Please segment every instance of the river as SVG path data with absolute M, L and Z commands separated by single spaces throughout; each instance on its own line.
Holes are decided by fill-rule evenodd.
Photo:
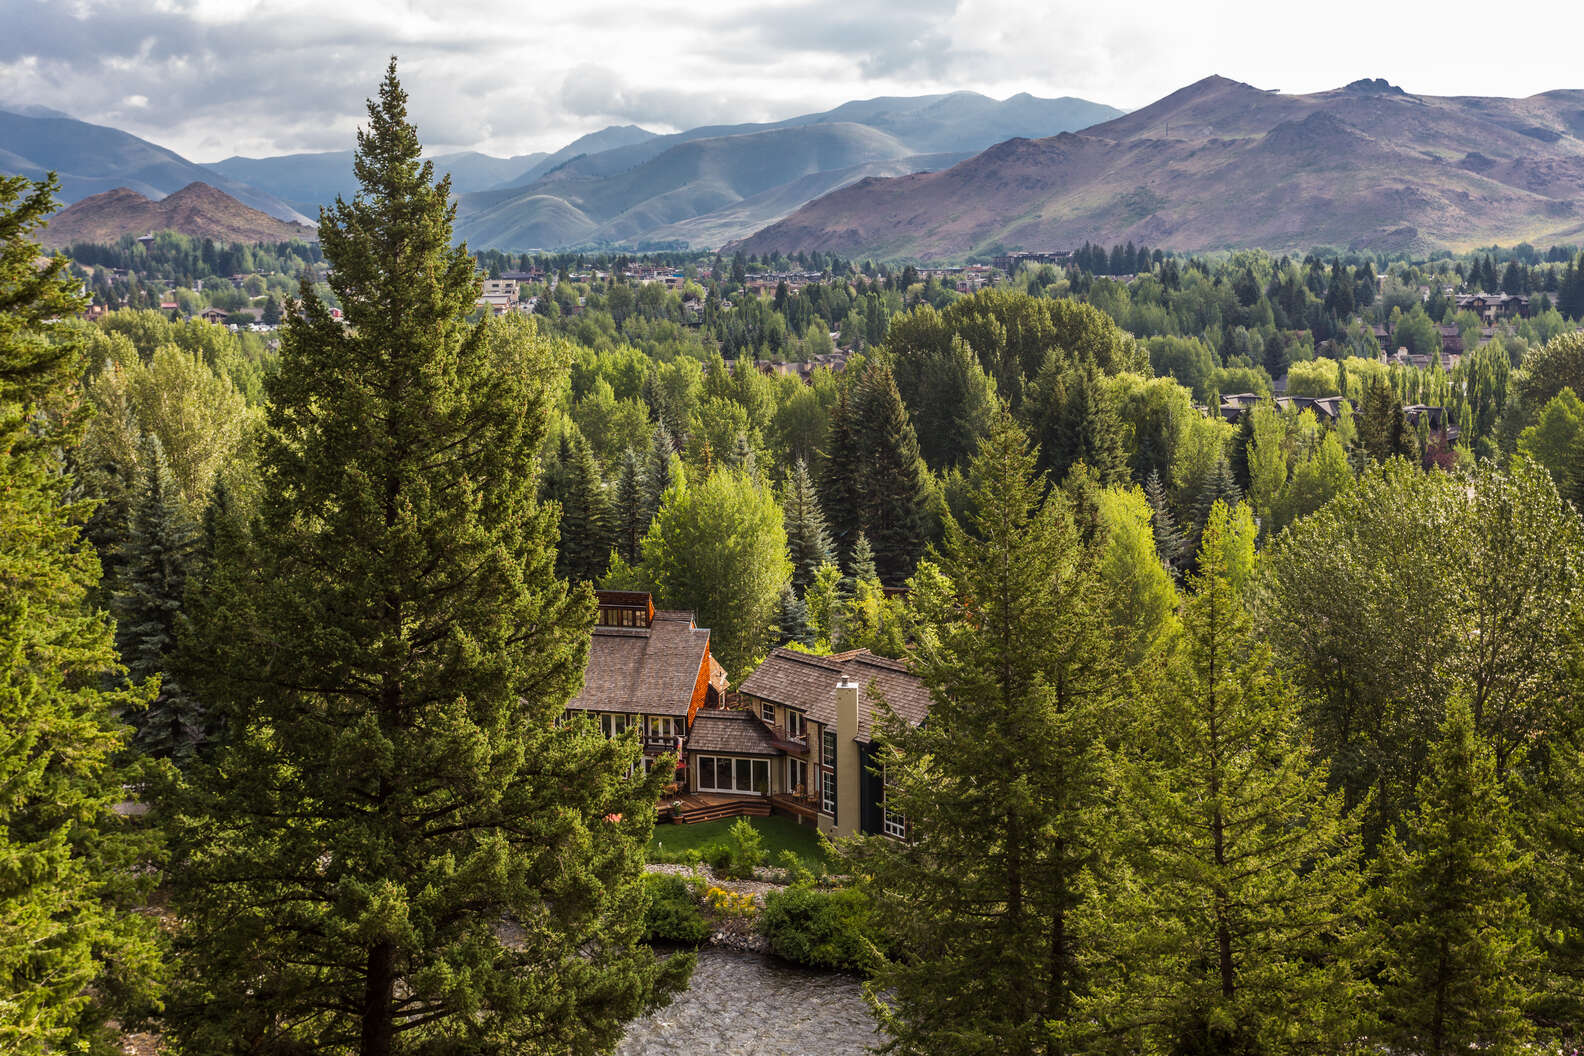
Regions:
M 689 988 L 665 1008 L 632 1023 L 615 1056 L 769 1056 L 859 1056 L 880 1039 L 854 976 L 798 969 L 765 955 L 701 948 Z

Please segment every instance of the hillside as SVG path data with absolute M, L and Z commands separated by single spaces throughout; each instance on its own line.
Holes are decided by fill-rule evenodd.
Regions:
M 1139 110 L 1075 134 L 1003 142 L 945 171 L 883 179 L 865 179 L 821 198 L 734 246 L 753 253 L 810 250 L 941 261 L 998 250 L 1067 248 L 1089 240 L 1109 244 L 1128 240 L 1190 252 L 1259 245 L 1272 250 L 1303 250 L 1318 244 L 1384 250 L 1567 240 L 1584 231 L 1584 91 L 1557 91 L 1522 99 L 1414 96 L 1377 80 L 1310 95 L 1282 95 L 1212 76 Z
M 307 216 L 316 216 L 319 207 L 333 203 L 337 196 L 349 197 L 358 189 L 353 169 L 353 151 L 346 150 L 255 158 L 236 156 L 203 166 L 220 177 L 242 181 L 279 197 Z M 454 193 L 465 193 L 494 187 L 550 157 L 541 153 L 502 158 L 469 151 L 433 156 L 437 174 L 451 174 Z
M 50 170 L 60 174 L 61 200 L 67 204 L 120 187 L 151 198 L 161 198 L 196 182 L 206 182 L 252 208 L 282 220 L 305 222 L 308 218 L 279 198 L 236 179 L 215 174 L 169 150 L 119 130 L 80 121 L 34 108 L 32 115 L 0 111 L 0 170 L 38 179 Z
M 950 164 L 1010 135 L 1046 134 L 1119 116 L 1116 109 L 1070 98 L 1046 100 L 1020 94 L 1002 102 L 964 91 L 947 95 L 856 101 L 820 114 L 806 115 L 771 124 L 702 127 L 667 136 L 652 136 L 606 150 L 578 155 L 559 164 L 541 163 L 539 176 L 526 185 L 461 196 L 457 233 L 475 247 L 524 248 L 609 244 L 636 246 L 659 241 L 709 247 L 748 234 L 819 195 L 861 178 L 919 172 Z
M 47 248 L 58 248 L 77 242 L 113 243 L 125 235 L 139 236 L 151 232 L 169 230 L 190 236 L 211 238 L 217 241 L 250 243 L 317 239 L 314 228 L 279 220 L 247 205 L 205 183 L 195 182 L 157 201 L 129 188 L 119 188 L 82 199 L 52 216 L 40 239 Z

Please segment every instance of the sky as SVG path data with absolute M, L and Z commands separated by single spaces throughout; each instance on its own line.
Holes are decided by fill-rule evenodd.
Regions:
M 830 108 L 850 99 L 969 90 L 991 95 L 1076 96 L 1132 110 L 1212 73 L 1287 92 L 1323 91 L 1362 77 L 1383 77 L 1415 94 L 1521 96 L 1558 88 L 1584 88 L 1575 47 L 1544 44 L 1584 39 L 1584 3 L 1547 0 L 1511 11 L 1455 0 L 1434 5 L 1337 0 L 1318 6 L 1230 0 L 1108 2 L 1104 0 L 681 0 L 464 3 L 400 0 L 0 0 L 0 107 L 42 106 L 137 134 L 202 163 L 227 157 L 348 149 L 390 55 L 395 55 L 421 137 L 431 152 L 472 149 L 501 156 L 553 150 L 601 126 L 632 123 L 663 133 L 706 124 L 774 120 Z

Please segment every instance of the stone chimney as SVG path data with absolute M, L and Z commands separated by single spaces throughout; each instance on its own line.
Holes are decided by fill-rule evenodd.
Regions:
M 837 713 L 836 748 L 837 808 L 835 831 L 838 836 L 856 835 L 861 829 L 861 791 L 862 767 L 857 739 L 859 731 L 860 686 L 857 682 L 843 681 L 836 686 L 836 709 Z

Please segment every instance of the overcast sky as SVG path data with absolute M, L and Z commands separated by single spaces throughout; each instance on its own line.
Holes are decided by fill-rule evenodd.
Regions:
M 556 149 L 586 131 L 628 122 L 665 132 L 707 123 L 771 120 L 827 108 L 849 99 L 967 89 L 993 95 L 1079 96 L 1131 110 L 1213 72 L 1282 91 L 1321 91 L 1363 76 L 1384 77 L 1413 93 L 1523 96 L 1554 88 L 1584 88 L 1576 43 L 1584 37 L 1584 3 L 1549 0 L 1510 8 L 1461 2 L 1427 5 L 1346 0 L 1300 5 L 1258 0 L 1175 2 L 1100 0 L 680 0 L 469 3 L 395 0 L 0 0 L 0 104 L 51 106 L 81 119 L 126 129 L 197 160 L 348 148 L 389 55 L 396 53 L 421 136 L 432 151 L 474 148 L 499 155 Z

